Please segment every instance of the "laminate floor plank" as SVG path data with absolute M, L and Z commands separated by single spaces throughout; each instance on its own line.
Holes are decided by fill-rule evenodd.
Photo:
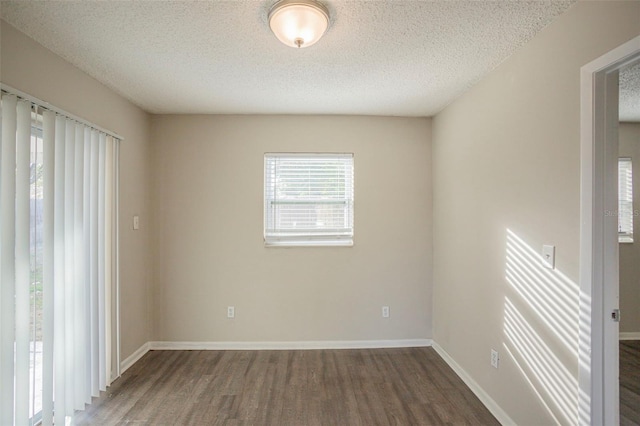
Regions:
M 620 364 L 619 362 L 620 402 L 620 424 L 623 426 L 640 426 L 640 340 L 632 340 L 628 341 L 620 341 L 619 349 Z
M 127 371 L 84 411 L 76 413 L 76 423 L 80 425 L 111 425 L 128 424 L 151 425 L 219 425 L 224 426 L 257 425 L 291 426 L 336 425 L 440 425 L 444 424 L 499 425 L 497 421 L 432 348 L 399 348 L 397 349 L 245 351 L 151 351 Z

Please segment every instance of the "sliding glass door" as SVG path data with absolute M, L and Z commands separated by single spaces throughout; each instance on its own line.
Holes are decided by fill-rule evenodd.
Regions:
M 1 107 L 0 192 L 0 384 L 0 425 L 65 424 L 72 422 L 75 410 L 80 410 L 109 385 L 118 372 L 112 356 L 117 353 L 117 325 L 118 235 L 118 218 L 117 211 L 119 138 L 98 129 L 90 124 L 38 103 L 23 94 L 10 93 L 3 88 Z

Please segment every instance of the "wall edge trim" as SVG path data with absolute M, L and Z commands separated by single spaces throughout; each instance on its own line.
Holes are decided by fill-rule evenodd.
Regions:
M 120 376 L 128 369 L 132 366 L 146 354 L 150 349 L 150 342 L 147 342 L 142 345 L 135 351 L 129 356 L 123 360 L 120 364 Z
M 623 341 L 624 340 L 640 340 L 640 332 L 620 332 L 619 335 L 619 340 Z

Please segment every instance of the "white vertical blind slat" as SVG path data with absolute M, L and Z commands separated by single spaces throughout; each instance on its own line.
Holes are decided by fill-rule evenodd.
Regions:
M 17 98 L 12 95 L 2 95 L 2 140 L 0 162 L 0 275 L 0 395 L 0 425 L 11 425 L 14 421 L 14 351 L 15 329 L 15 200 L 16 135 L 17 121 Z
M 75 377 L 75 383 L 74 410 L 82 410 L 89 392 L 85 378 L 88 371 L 85 352 L 86 342 L 85 336 L 86 332 L 87 316 L 84 277 L 84 229 L 83 222 L 84 216 L 83 212 L 84 206 L 84 143 L 85 125 L 77 124 L 75 129 L 74 200 L 74 218 L 73 233 L 75 250 L 74 255 L 75 261 L 74 285 L 74 319 L 75 331 L 74 335 L 76 360 L 75 367 L 78 372 Z
M 112 202 L 113 192 L 113 137 L 107 136 L 105 142 L 105 176 L 104 181 L 105 189 L 104 200 L 105 206 L 104 210 L 105 214 L 103 227 L 104 233 L 105 269 L 104 270 L 104 290 L 105 300 L 104 307 L 105 313 L 103 320 L 105 327 L 105 333 L 104 338 L 105 346 L 104 350 L 105 358 L 105 387 L 111 384 L 111 369 L 112 365 L 111 354 L 111 349 L 112 324 L 108 317 L 107 313 L 112 311 L 112 294 L 111 290 L 112 284 L 112 270 L 110 266 L 112 262 L 112 224 L 113 206 Z
M 98 330 L 99 336 L 98 340 L 99 348 L 99 389 L 102 391 L 106 390 L 106 381 L 107 373 L 106 358 L 105 354 L 106 350 L 105 297 L 105 255 L 105 171 L 106 143 L 106 137 L 103 133 L 99 135 L 98 168 L 98 303 Z
M 85 340 L 84 354 L 87 371 L 84 381 L 84 386 L 86 390 L 85 399 L 86 404 L 91 403 L 92 389 L 92 324 L 91 320 L 92 316 L 92 294 L 90 286 L 92 277 L 91 260 L 91 193 L 92 189 L 91 184 L 91 164 L 92 159 L 91 140 L 91 128 L 85 128 L 84 133 L 84 159 L 83 214 L 83 259 L 84 267 L 83 276 L 84 288 L 85 322 L 86 324 L 84 342 Z
M 119 303 L 116 302 L 119 300 L 119 216 L 119 153 L 120 141 L 114 138 L 113 163 L 113 177 L 112 184 L 113 190 L 112 209 L 113 213 L 112 218 L 112 226 L 113 244 L 112 251 L 113 255 L 111 269 L 112 267 L 112 290 L 114 305 L 111 310 L 114 327 L 113 335 L 119 336 L 120 332 L 120 320 Z M 117 338 L 112 340 L 113 366 L 112 378 L 120 377 L 120 342 Z
M 73 233 L 74 221 L 75 145 L 75 122 L 67 119 L 65 135 L 65 165 L 64 228 L 65 250 L 65 284 L 64 288 L 65 300 L 65 331 L 65 376 L 64 374 L 66 403 L 64 407 L 67 416 L 72 416 L 74 411 L 76 362 L 75 356 L 74 310 L 75 302 L 74 297 L 75 263 L 75 242 Z
M 90 180 L 90 251 L 91 255 L 90 262 L 91 274 L 89 283 L 91 295 L 91 331 L 92 329 L 91 344 L 92 351 L 91 358 L 91 370 L 92 382 L 91 384 L 92 396 L 98 397 L 100 390 L 100 378 L 99 335 L 98 331 L 99 327 L 99 312 L 98 307 L 99 303 L 98 290 L 98 222 L 98 190 L 99 136 L 96 131 L 92 131 L 90 147 L 91 151 Z
M 55 161 L 55 113 L 48 111 L 44 111 L 43 116 L 43 291 L 43 313 L 42 317 L 43 337 L 43 350 L 42 413 L 42 426 L 51 426 L 53 422 L 53 396 L 54 358 L 53 354 L 54 316 L 54 250 L 54 183 L 55 175 L 54 171 Z
M 29 322 L 30 304 L 29 296 L 30 290 L 30 167 L 31 127 L 31 103 L 24 101 L 19 101 L 17 107 L 16 162 L 16 187 L 15 242 L 15 334 L 16 338 L 15 379 L 15 423 L 19 425 L 28 423 L 29 415 L 29 374 L 30 352 L 29 348 L 30 336 Z
M 54 207 L 54 395 L 55 399 L 54 410 L 54 421 L 56 425 L 65 424 L 66 391 L 65 374 L 66 365 L 65 360 L 66 352 L 65 337 L 66 331 L 65 314 L 65 216 L 65 135 L 66 125 L 64 117 L 56 116 L 55 124 Z

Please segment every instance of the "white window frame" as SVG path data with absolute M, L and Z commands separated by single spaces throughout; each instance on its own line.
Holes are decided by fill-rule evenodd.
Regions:
M 353 246 L 354 198 L 354 153 L 264 153 L 264 243 L 266 247 L 284 247 Z M 331 199 L 321 198 L 316 194 L 308 194 L 310 198 L 301 199 L 293 198 L 286 194 L 278 200 L 278 185 L 277 181 L 278 171 L 278 161 L 285 162 L 292 159 L 316 162 L 326 159 L 328 164 L 344 163 L 344 173 L 340 175 L 340 179 L 344 179 L 343 188 L 344 192 L 334 195 Z M 315 204 L 319 205 L 336 204 L 344 205 L 344 218 L 341 227 L 331 228 L 320 225 L 310 227 L 306 229 L 294 229 L 285 226 L 279 221 L 277 205 L 304 205 Z
M 633 182 L 632 159 L 628 157 L 621 157 L 618 161 L 618 239 L 619 243 L 633 243 L 633 222 L 634 218 L 633 197 Z M 623 179 L 627 180 L 624 183 Z

